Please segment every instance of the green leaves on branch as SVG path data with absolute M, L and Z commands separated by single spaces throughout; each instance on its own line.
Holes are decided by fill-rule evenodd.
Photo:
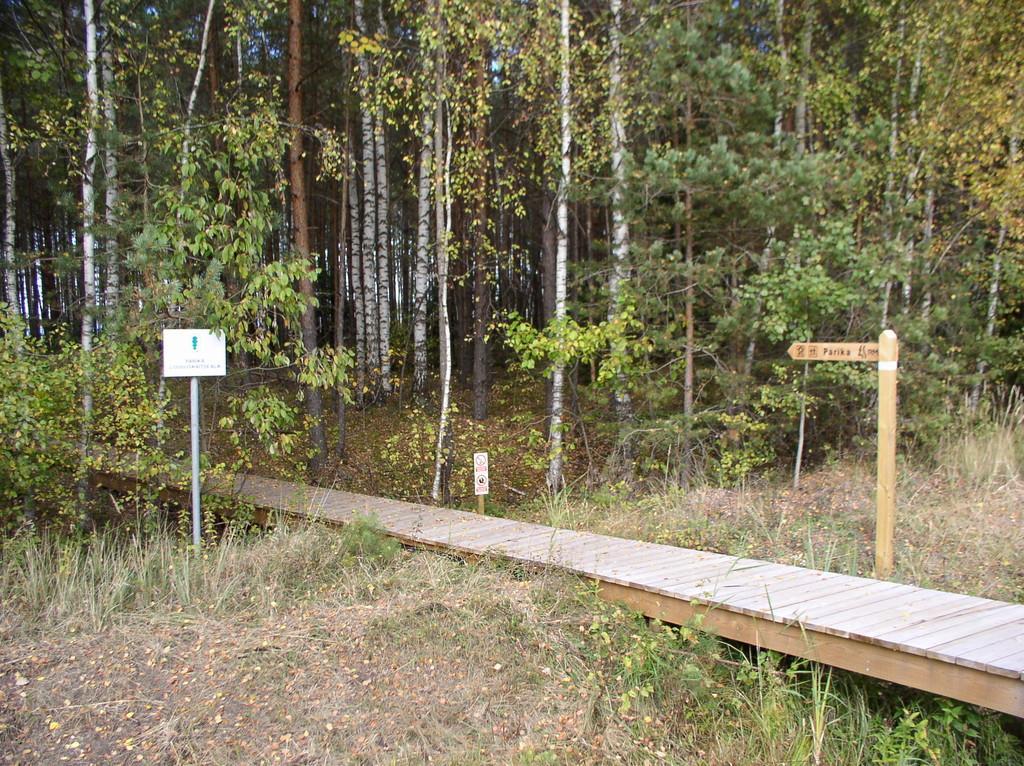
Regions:
M 504 334 L 506 344 L 516 353 L 518 365 L 525 370 L 545 369 L 557 363 L 570 366 L 577 363 L 599 362 L 597 384 L 607 384 L 622 374 L 629 376 L 638 374 L 638 362 L 650 349 L 650 342 L 639 333 L 644 328 L 636 318 L 635 307 L 626 304 L 613 320 L 583 325 L 571 317 L 550 322 L 543 330 L 539 330 L 513 311 L 507 320 L 496 325 Z

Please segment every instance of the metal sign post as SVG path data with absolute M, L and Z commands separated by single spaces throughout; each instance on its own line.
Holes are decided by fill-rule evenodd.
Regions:
M 478 513 L 483 514 L 485 511 L 485 497 L 489 492 L 489 468 L 488 453 L 484 452 L 478 452 L 474 454 L 474 490 L 478 503 Z
M 876 512 L 875 572 L 878 578 L 887 578 L 892 572 L 894 559 L 893 544 L 895 509 L 897 396 L 898 338 L 893 330 L 885 330 L 879 337 L 878 343 L 822 343 L 806 342 L 792 343 L 787 352 L 792 359 L 801 361 L 852 362 L 877 361 L 879 379 Z
M 197 549 L 201 546 L 201 504 L 200 491 L 201 487 L 200 466 L 200 396 L 199 377 L 222 376 L 226 374 L 226 340 L 222 334 L 203 329 L 164 329 L 163 334 L 163 374 L 164 378 L 177 377 L 190 377 L 192 497 L 192 540 Z

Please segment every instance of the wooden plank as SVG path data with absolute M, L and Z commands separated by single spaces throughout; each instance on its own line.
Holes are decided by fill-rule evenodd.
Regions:
M 674 569 L 670 568 L 661 573 L 653 573 L 638 581 L 636 585 L 652 592 L 664 593 L 671 596 L 679 596 L 681 589 L 688 589 L 705 588 L 707 583 L 718 577 L 733 571 L 739 566 L 744 566 L 743 571 L 749 571 L 751 567 L 743 565 L 741 560 L 733 558 L 724 558 L 709 562 L 703 562 L 699 565 L 692 568 Z
M 1001 637 L 994 641 L 983 646 L 964 647 L 955 645 L 961 643 L 961 639 L 951 641 L 948 645 L 934 646 L 935 650 L 947 649 L 957 654 L 957 664 L 962 663 L 974 667 L 984 668 L 990 664 L 1001 669 L 1015 668 L 1019 671 L 1024 671 L 1024 657 L 1021 658 L 1019 667 L 1001 661 L 1014 657 L 1024 651 L 1024 633 L 1018 630 L 1015 635 Z
M 896 629 L 885 633 L 875 634 L 878 639 L 925 649 L 960 638 L 969 637 L 988 628 L 1005 625 L 1015 619 L 1018 625 L 1022 624 L 1021 614 L 1022 610 L 1011 605 L 999 605 L 997 602 L 979 605 L 972 605 L 961 611 L 933 620 L 928 620 L 909 627 Z
M 500 533 L 493 538 L 486 538 L 476 542 L 474 546 L 480 551 L 492 554 L 499 553 L 522 560 L 522 557 L 513 552 L 515 545 L 521 545 L 525 540 L 542 541 L 551 539 L 553 532 L 551 528 L 532 529 L 526 528 Z
M 928 591 L 916 591 L 887 605 L 884 609 L 876 610 L 874 614 L 864 615 L 858 622 L 857 629 L 859 633 L 866 635 L 874 635 L 901 628 L 908 628 L 918 623 L 923 619 L 936 619 L 958 613 L 972 605 L 972 599 L 965 597 L 961 600 L 942 600 L 937 602 Z
M 651 558 L 650 550 L 646 546 L 626 547 L 608 542 L 593 550 L 574 550 L 560 561 L 561 565 L 579 574 L 588 575 L 595 573 L 601 573 L 606 577 L 620 581 L 628 581 L 630 574 L 634 567 L 647 566 Z
M 646 615 L 675 624 L 690 624 L 699 614 L 702 626 L 723 637 L 774 650 L 961 700 L 1024 718 L 1024 682 L 917 655 L 905 655 L 878 646 L 819 632 L 800 626 L 778 624 L 722 609 L 710 609 L 689 602 L 609 583 L 600 583 L 600 595 L 607 600 L 622 602 Z
M 724 557 L 701 559 L 690 557 L 675 557 L 662 554 L 656 557 L 648 556 L 640 562 L 616 564 L 608 573 L 624 580 L 632 582 L 641 588 L 657 587 L 665 583 L 697 579 L 718 572 L 724 571 L 729 567 L 733 566 L 733 562 Z
M 518 522 L 502 519 L 498 523 L 487 525 L 484 529 L 470 530 L 453 535 L 451 539 L 451 544 L 465 550 L 470 550 L 474 552 L 482 552 L 484 547 L 480 542 L 494 537 L 499 534 L 504 533 L 511 535 L 518 534 L 522 527 Z
M 568 545 L 576 545 L 593 546 L 603 541 L 601 537 L 593 534 L 564 530 L 554 529 L 547 542 L 535 541 L 514 546 L 515 552 L 521 555 L 536 556 L 539 563 L 549 564 L 558 551 Z M 611 542 L 612 548 L 616 545 Z
M 1019 676 L 1024 669 L 1024 664 L 1005 660 L 1019 650 L 1024 650 L 1024 620 L 1017 616 L 999 623 L 991 621 L 986 625 L 982 620 L 978 620 L 977 630 L 952 638 L 952 631 L 939 631 L 935 634 L 936 642 L 926 647 L 926 654 L 974 667 L 979 667 L 998 674 Z M 986 661 L 979 658 L 992 654 L 1002 655 Z
M 595 539 L 579 539 L 560 545 L 557 551 L 553 556 L 550 563 L 568 567 L 574 566 L 582 560 L 602 558 L 610 553 L 621 549 L 621 541 L 614 538 L 609 538 L 602 536 L 591 536 Z
M 488 521 L 489 517 L 481 517 L 473 515 L 468 517 L 460 516 L 443 519 L 435 518 L 436 523 L 423 527 L 417 534 L 427 540 L 436 541 L 440 538 L 451 539 L 456 535 L 471 529 L 480 530 L 493 529 L 496 525 Z
M 914 588 L 910 586 L 892 583 L 882 583 L 889 586 L 884 590 L 875 588 L 852 592 L 849 597 L 841 601 L 823 600 L 820 605 L 805 604 L 803 610 L 798 610 L 800 624 L 812 629 L 844 637 L 850 637 L 857 634 L 857 629 L 867 619 L 907 596 Z M 815 605 L 821 611 L 813 612 L 809 610 Z
M 766 592 L 732 600 L 730 603 L 737 608 L 765 610 L 774 619 L 792 619 L 809 604 L 820 603 L 831 603 L 840 596 L 847 598 L 862 590 L 865 595 L 878 583 L 857 578 L 821 578 L 801 583 L 780 583 L 780 587 L 768 588 Z
M 620 544 L 616 544 L 617 538 L 606 538 L 602 545 L 605 552 L 601 565 L 612 572 L 623 576 L 650 565 L 660 558 L 664 558 L 666 554 L 657 547 L 651 544 L 638 541 L 626 541 L 619 539 Z

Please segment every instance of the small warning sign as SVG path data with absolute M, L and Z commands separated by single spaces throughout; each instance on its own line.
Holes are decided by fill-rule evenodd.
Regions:
M 488 454 L 485 452 L 474 453 L 474 489 L 475 495 L 485 495 L 489 494 L 489 473 Z

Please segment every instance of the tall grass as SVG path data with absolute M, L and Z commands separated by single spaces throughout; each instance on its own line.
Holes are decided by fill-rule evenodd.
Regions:
M 939 462 L 949 479 L 961 482 L 974 489 L 995 488 L 1024 483 L 1024 391 L 1014 386 L 1005 393 L 982 401 L 974 412 L 966 402 L 962 410 L 958 426 L 943 440 L 938 452 Z
M 250 612 L 265 613 L 311 595 L 338 582 L 361 555 L 365 559 L 390 558 L 398 549 L 397 544 L 380 536 L 369 521 L 359 522 L 334 535 L 313 526 L 278 525 L 272 532 L 258 536 L 231 533 L 197 553 L 177 535 L 163 530 L 143 537 L 106 531 L 84 541 L 49 536 L 10 538 L 0 547 L 0 600 L 3 614 L 21 619 L 25 628 L 56 628 L 68 631 L 101 631 L 126 615 L 145 611 L 171 613 L 202 611 L 207 614 Z

